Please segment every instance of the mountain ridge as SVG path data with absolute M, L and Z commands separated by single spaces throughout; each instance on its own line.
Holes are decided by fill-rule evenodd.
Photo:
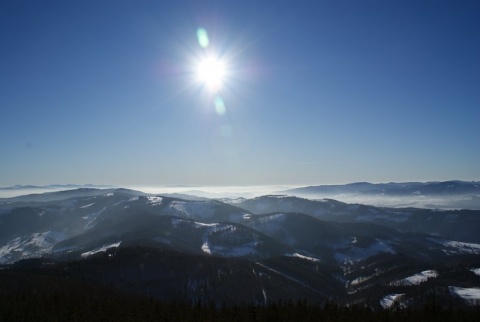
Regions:
M 417 303 L 420 295 L 401 280 L 412 280 L 427 283 L 424 292 L 432 292 L 438 287 L 445 291 L 468 287 L 475 289 L 480 283 L 475 274 L 471 275 L 468 284 L 460 277 L 480 267 L 480 243 L 478 239 L 480 216 L 479 211 L 400 208 L 385 208 L 340 202 L 332 199 L 312 200 L 290 196 L 269 195 L 250 199 L 216 200 L 212 199 L 188 200 L 161 195 L 153 195 L 127 189 L 79 189 L 47 194 L 43 200 L 36 195 L 31 199 L 13 198 L 0 200 L 0 262 L 15 270 L 16 264 L 33 258 L 52 258 L 56 266 L 86 264 L 98 261 L 108 267 L 118 254 L 124 256 L 115 278 L 102 274 L 94 276 L 93 270 L 82 277 L 103 285 L 118 285 L 128 283 L 122 276 L 142 271 L 130 266 L 128 258 L 140 258 L 145 255 L 134 254 L 136 248 L 141 254 L 152 253 L 145 248 L 181 253 L 182 261 L 199 265 L 202 261 L 198 256 L 221 259 L 225 263 L 245 263 L 245 271 L 256 271 L 249 278 L 256 295 L 250 298 L 255 302 L 265 303 L 265 297 L 279 299 L 288 293 L 308 296 L 309 300 L 322 302 L 331 297 L 345 303 L 356 302 L 379 306 L 383 298 L 394 292 L 405 292 L 402 304 Z M 229 276 L 236 281 L 241 279 L 229 273 L 222 278 L 218 277 L 219 268 L 214 265 L 213 271 L 200 270 L 194 279 L 185 270 L 162 264 L 178 283 L 162 286 L 162 281 L 149 274 L 152 283 L 175 299 L 178 294 L 189 294 L 191 300 L 220 300 L 223 286 L 231 291 L 239 289 L 237 285 L 226 286 L 224 279 Z M 452 275 L 441 272 L 440 268 L 451 269 L 460 262 L 470 262 L 474 265 Z M 148 294 L 141 276 L 127 291 Z M 265 282 L 268 276 L 288 289 L 287 293 Z M 139 261 L 147 271 L 155 271 L 155 264 Z M 202 290 L 208 289 L 209 284 L 213 293 L 206 298 Z M 235 272 L 234 265 L 227 272 Z M 374 288 L 377 295 L 369 294 Z

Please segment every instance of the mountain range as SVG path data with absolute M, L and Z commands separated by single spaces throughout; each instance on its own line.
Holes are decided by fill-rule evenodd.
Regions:
M 342 304 L 366 304 L 373 307 L 414 306 L 425 301 L 428 294 L 435 294 L 449 303 L 469 304 L 480 298 L 480 211 L 463 209 L 395 208 L 346 203 L 330 199 L 315 200 L 285 195 L 269 195 L 248 199 L 243 198 L 229 199 L 184 198 L 168 195 L 154 195 L 132 190 L 115 188 L 101 189 L 83 187 L 78 189 L 0 199 L 0 273 L 19 272 L 73 279 L 158 299 L 233 305 L 243 303 L 265 304 L 274 301 L 305 299 L 319 304 L 331 299 Z M 437 185 L 426 185 L 425 191 L 444 191 Z M 467 186 L 476 191 L 473 184 Z
M 450 180 L 452 181 L 434 182 L 412 182 L 394 183 L 396 182 L 374 184 L 366 182 L 362 182 L 340 185 L 325 185 L 302 187 L 281 191 L 278 193 L 293 195 L 312 199 L 329 198 L 351 203 L 359 203 L 380 206 L 403 207 L 438 208 L 447 209 L 473 209 L 480 210 L 480 182 L 476 181 L 468 181 Z

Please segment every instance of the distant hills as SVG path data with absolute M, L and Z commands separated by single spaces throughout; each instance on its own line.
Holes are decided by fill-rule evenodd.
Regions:
M 326 185 L 310 186 L 287 190 L 286 192 L 296 194 L 364 194 L 401 196 L 410 195 L 446 195 L 446 196 L 462 194 L 480 194 L 480 182 L 476 181 L 469 182 L 453 180 L 454 181 L 434 182 L 429 182 L 379 183 L 377 184 L 365 182 L 360 182 L 341 185 Z
M 47 192 L 78 189 L 82 188 L 87 189 L 96 189 L 115 188 L 112 186 L 87 184 L 83 185 L 73 184 L 52 184 L 50 185 L 17 185 L 4 187 L 0 187 L 0 198 L 6 198 L 13 197 L 30 194 L 39 194 Z
M 378 206 L 407 207 L 438 208 L 451 208 L 480 209 L 480 182 L 476 181 L 469 182 L 465 181 L 451 180 L 453 181 L 435 182 L 425 182 L 381 183 L 376 184 L 365 182 L 361 182 L 342 185 L 324 185 L 303 187 L 281 191 L 279 193 L 317 199 L 322 198 L 330 198 L 352 203 L 360 203 Z
M 48 189 L 55 189 L 53 190 L 61 189 L 66 190 L 66 189 L 89 188 L 95 188 L 99 189 L 104 188 L 111 188 L 114 186 L 105 185 L 101 185 L 87 184 L 83 185 L 73 184 L 53 184 L 51 185 L 17 185 L 5 187 L 0 187 L 0 190 L 24 190 L 37 189 L 41 190 Z
M 159 192 L 163 195 L 185 199 L 194 200 L 231 198 L 229 199 L 250 198 L 263 195 L 274 194 L 289 195 L 311 199 L 322 199 L 326 198 L 333 199 L 348 203 L 356 203 L 384 207 L 406 207 L 452 209 L 473 209 L 480 210 L 480 181 L 467 181 L 451 180 L 440 182 L 431 182 L 375 183 L 361 182 L 339 185 L 324 185 L 301 187 L 283 190 L 275 186 L 263 187 L 254 187 L 250 190 L 246 187 L 226 187 L 222 190 L 222 188 L 181 186 L 174 186 L 151 188 L 147 190 Z M 21 185 L 0 188 L 0 198 L 13 197 L 30 194 L 38 194 L 42 193 L 83 188 L 92 189 L 114 189 L 114 186 L 89 184 L 83 185 L 69 184 L 63 185 L 56 184 L 43 186 Z

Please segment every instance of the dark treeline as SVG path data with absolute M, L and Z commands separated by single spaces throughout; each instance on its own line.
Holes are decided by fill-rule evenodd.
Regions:
M 0 290 L 0 321 L 151 321 L 312 321 L 346 322 L 405 321 L 433 321 L 437 322 L 448 321 L 480 321 L 480 306 L 458 308 L 446 307 L 433 297 L 421 308 L 411 309 L 376 310 L 361 306 L 339 306 L 330 301 L 323 305 L 317 305 L 302 301 L 288 301 L 263 305 L 239 305 L 235 306 L 195 305 L 178 302 L 168 303 L 89 284 L 43 276 L 19 275 L 1 272 L 0 285 L 6 287 Z M 17 282 L 14 287 L 9 281 L 17 281 L 21 276 L 24 284 L 19 288 Z
M 391 322 L 400 321 L 418 321 L 431 322 L 454 321 L 475 322 L 480 320 L 480 310 L 478 306 L 465 309 L 457 309 L 439 308 L 434 305 L 428 305 L 421 309 L 411 310 L 386 310 L 374 311 L 367 307 L 354 306 L 342 307 L 332 304 L 321 306 L 310 305 L 304 302 L 285 302 L 263 306 L 249 305 L 217 308 L 213 305 L 209 306 L 193 306 L 181 303 L 165 303 L 153 300 L 114 296 L 103 297 L 72 294 L 65 296 L 65 294 L 54 294 L 47 296 L 36 296 L 32 294 L 27 296 L 0 297 L 0 321 L 296 321 L 322 321 L 337 322 L 387 321 Z
M 337 301 L 317 302 L 311 299 L 297 300 L 290 292 L 288 297 L 295 300 L 273 301 L 265 305 L 245 303 L 241 299 L 241 292 L 231 292 L 230 297 L 236 298 L 240 304 L 230 304 L 222 297 L 215 304 L 205 301 L 194 302 L 180 299 L 186 298 L 174 288 L 167 288 L 179 280 L 160 279 L 152 286 L 166 293 L 163 298 L 155 297 L 142 292 L 136 292 L 139 274 L 149 274 L 149 268 L 166 266 L 169 273 L 174 268 L 178 270 L 182 267 L 197 267 L 200 262 L 203 270 L 217 272 L 218 266 L 211 266 L 215 258 L 201 257 L 195 261 L 188 256 L 177 253 L 140 252 L 136 249 L 126 249 L 118 255 L 107 253 L 94 256 L 88 260 L 65 262 L 53 262 L 41 259 L 26 260 L 11 266 L 0 267 L 0 321 L 113 321 L 291 321 L 368 322 L 385 321 L 391 322 L 402 321 L 439 321 L 480 321 L 480 305 L 472 306 L 459 298 L 451 295 L 445 285 L 453 285 L 449 278 L 450 270 L 441 273 L 448 277 L 444 285 L 428 285 L 437 281 L 431 280 L 413 288 L 415 302 L 404 309 L 400 304 L 389 310 L 381 309 L 377 297 L 384 293 L 381 288 L 372 287 L 359 295 L 366 300 L 361 302 L 353 296 L 350 303 L 363 303 L 359 305 L 344 305 Z M 468 281 L 474 274 L 465 268 L 461 276 L 464 281 Z M 236 275 L 243 287 L 249 287 L 243 275 Z M 243 262 L 231 261 L 226 263 L 240 269 Z M 118 272 L 126 272 L 124 279 L 118 278 Z M 140 273 L 130 267 L 144 268 Z M 145 281 L 148 285 L 157 280 L 153 279 Z M 107 283 L 101 283 L 105 279 L 112 280 Z M 470 262 L 464 267 L 472 267 Z M 368 301 L 369 296 L 376 301 Z

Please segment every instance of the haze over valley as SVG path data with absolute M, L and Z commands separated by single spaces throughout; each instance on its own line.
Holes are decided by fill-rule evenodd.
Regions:
M 193 197 L 219 199 L 251 198 L 266 195 L 281 195 L 303 197 L 311 199 L 322 199 L 327 198 L 349 203 L 354 203 L 385 207 L 410 207 L 448 209 L 459 209 L 463 208 L 480 210 L 480 182 L 467 182 L 455 180 L 441 182 L 426 182 L 388 183 L 374 184 L 365 182 L 340 185 L 322 185 L 302 187 L 284 186 L 192 186 L 182 185 L 178 186 L 123 187 L 153 194 L 173 195 L 179 197 Z M 68 184 L 66 185 L 24 186 L 20 185 L 8 187 L 0 187 L 0 198 L 13 197 L 28 194 L 34 194 L 80 188 L 112 188 L 116 186 L 100 186 L 88 184 L 84 185 Z

